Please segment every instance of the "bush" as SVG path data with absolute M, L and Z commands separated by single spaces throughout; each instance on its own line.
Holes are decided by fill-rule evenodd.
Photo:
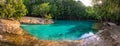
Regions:
M 47 14 L 49 15 L 45 15 L 45 19 L 48 20 L 50 20 L 52 18 L 51 14 Z
M 45 15 L 47 15 L 49 13 L 50 9 L 49 3 L 43 3 L 39 5 L 35 5 L 33 6 L 33 10 L 32 14 L 37 15 L 39 15 L 41 17 L 45 17 Z
M 21 17 L 26 15 L 27 11 L 26 7 L 24 6 L 26 5 L 24 5 L 22 0 L 7 0 L 3 1 L 0 1 L 1 2 L 3 3 L 0 3 L 0 18 L 7 18 L 7 19 L 11 18 L 20 19 Z

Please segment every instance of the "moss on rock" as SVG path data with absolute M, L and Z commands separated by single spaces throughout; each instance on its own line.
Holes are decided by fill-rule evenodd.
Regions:
M 95 23 L 92 28 L 98 30 L 102 29 L 103 25 L 102 23 Z

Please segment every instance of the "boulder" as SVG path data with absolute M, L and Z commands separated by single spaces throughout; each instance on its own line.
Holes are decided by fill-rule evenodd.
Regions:
M 115 23 L 109 22 L 107 23 L 111 26 L 117 26 Z
M 22 29 L 20 27 L 20 23 L 18 21 L 14 20 L 1 19 L 0 20 L 0 33 L 5 33 L 18 34 L 20 35 L 23 34 Z

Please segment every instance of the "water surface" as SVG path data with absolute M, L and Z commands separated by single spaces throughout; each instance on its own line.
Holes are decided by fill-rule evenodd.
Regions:
M 21 24 L 21 27 L 26 30 L 32 35 L 38 38 L 38 39 L 45 40 L 58 40 L 56 41 L 65 40 L 76 40 L 81 39 L 87 37 L 91 35 L 94 35 L 95 31 L 96 32 L 92 27 L 95 22 L 93 21 L 77 21 L 63 20 L 57 20 L 57 22 L 56 20 L 54 24 L 40 25 L 41 24 L 37 25 L 33 25 L 25 24 Z

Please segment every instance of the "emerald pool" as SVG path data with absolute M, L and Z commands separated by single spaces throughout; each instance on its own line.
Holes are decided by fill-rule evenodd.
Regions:
M 51 24 L 47 24 L 43 25 L 37 24 L 33 25 L 35 24 L 21 24 L 21 27 L 25 30 L 26 30 L 32 35 L 36 37 L 41 40 L 59 40 L 57 41 L 66 40 L 77 40 L 90 36 L 95 34 L 96 30 L 95 31 L 92 27 L 95 22 L 93 21 L 79 21 L 65 20 L 55 20 L 55 23 Z

